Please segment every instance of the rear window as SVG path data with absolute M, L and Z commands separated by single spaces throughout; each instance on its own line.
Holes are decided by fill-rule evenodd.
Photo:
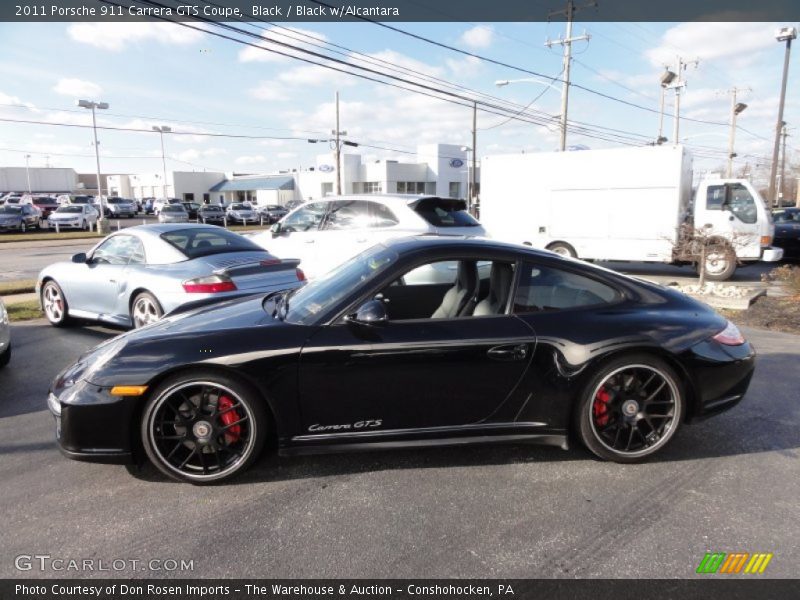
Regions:
M 418 202 L 415 207 L 415 211 L 430 224 L 436 227 L 474 227 L 479 226 L 478 221 L 473 218 L 466 210 L 466 203 L 462 200 L 455 199 L 427 198 Z
M 263 251 L 262 247 L 239 235 L 220 228 L 192 228 L 188 229 L 181 229 L 164 233 L 160 237 L 166 242 L 180 251 L 190 259 L 215 254 L 230 252 L 255 251 Z
M 185 212 L 184 206 L 180 205 L 167 205 L 163 207 L 162 212 Z

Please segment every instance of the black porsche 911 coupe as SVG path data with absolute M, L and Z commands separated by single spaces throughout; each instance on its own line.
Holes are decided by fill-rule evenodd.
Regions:
M 85 354 L 53 381 L 48 404 L 56 419 L 57 440 L 64 454 L 74 459 L 121 464 L 149 458 L 166 476 L 195 483 L 222 481 L 247 469 L 270 439 L 283 455 L 363 449 L 497 442 L 536 442 L 567 447 L 572 432 L 599 458 L 632 463 L 658 452 L 673 438 L 681 424 L 733 407 L 745 394 L 754 370 L 755 352 L 733 325 L 704 305 L 677 292 L 544 251 L 479 239 L 418 237 L 377 245 L 302 288 L 183 309 L 150 326 L 115 337 Z

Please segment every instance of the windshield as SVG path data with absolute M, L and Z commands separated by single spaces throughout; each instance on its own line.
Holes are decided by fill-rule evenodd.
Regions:
M 125 204 L 129 203 L 128 201 L 122 198 L 114 197 L 107 199 L 107 203 L 114 204 Z
M 0 213 L 11 214 L 18 214 L 22 212 L 22 207 L 18 205 L 9 205 L 5 204 L 7 205 L 0 206 Z
M 56 213 L 82 213 L 82 208 L 79 206 L 62 206 L 56 210 Z
M 246 205 L 242 204 L 235 204 L 231 206 L 231 210 L 250 210 L 250 207 Z
M 203 209 L 205 211 L 217 212 L 221 212 L 222 208 L 218 206 L 211 205 L 209 206 L 204 206 Z
M 310 324 L 318 314 L 341 300 L 364 282 L 376 277 L 397 260 L 398 256 L 396 252 L 380 244 L 369 249 L 317 279 L 298 289 L 283 301 L 289 304 L 285 308 L 285 321 L 296 324 Z
M 205 256 L 229 252 L 256 251 L 266 253 L 263 248 L 251 241 L 239 235 L 220 228 L 210 228 L 200 228 L 180 229 L 164 233 L 159 237 L 163 240 L 179 250 L 190 259 Z

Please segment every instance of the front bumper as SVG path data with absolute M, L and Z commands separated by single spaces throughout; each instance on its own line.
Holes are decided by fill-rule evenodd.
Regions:
M 48 220 L 48 227 L 52 229 L 56 229 L 56 222 L 59 229 L 66 228 L 73 228 L 78 229 L 82 228 L 82 221 L 75 222 L 61 221 Z
M 21 228 L 21 223 L 17 222 L 18 223 L 0 223 L 0 231 L 11 231 L 20 230 Z
M 111 396 L 108 388 L 103 388 L 82 380 L 75 383 L 70 387 L 50 392 L 47 401 L 48 407 L 55 420 L 55 436 L 60 450 L 66 457 L 76 460 L 112 464 L 129 464 L 134 462 L 135 429 L 133 425 L 137 407 L 136 398 Z
M 761 260 L 764 262 L 776 262 L 780 261 L 783 257 L 784 252 L 782 248 L 778 247 L 770 247 L 762 249 L 762 255 Z

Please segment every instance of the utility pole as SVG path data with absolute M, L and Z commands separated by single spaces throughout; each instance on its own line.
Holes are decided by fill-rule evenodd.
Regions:
M 674 120 L 673 143 L 677 145 L 680 141 L 679 135 L 680 121 L 680 108 L 681 90 L 686 87 L 686 83 L 682 78 L 684 68 L 690 65 L 694 65 L 695 69 L 699 63 L 698 59 L 686 61 L 678 55 L 677 59 L 676 80 L 671 86 L 675 91 Z
M 788 135 L 786 124 L 784 121 L 781 134 L 782 138 L 781 170 L 780 177 L 781 184 L 779 190 L 779 198 L 782 204 L 785 197 L 785 174 L 786 152 L 786 139 Z
M 737 94 L 741 91 L 750 91 L 750 88 L 739 88 L 735 87 L 728 91 L 731 95 L 730 133 L 729 134 L 728 157 L 726 176 L 729 179 L 733 177 L 733 165 L 734 159 L 737 155 L 734 150 L 736 127 L 736 123 L 738 115 L 747 108 L 746 104 L 737 102 Z
M 32 194 L 29 167 L 29 160 L 31 157 L 30 153 L 25 155 L 26 165 L 26 176 L 27 180 L 28 194 Z
M 334 136 L 334 143 L 336 178 L 336 195 L 342 195 L 341 187 L 342 183 L 341 172 L 341 145 L 340 136 L 348 133 L 340 130 L 339 107 L 339 92 L 335 91 L 335 129 L 331 132 Z
M 776 181 L 778 157 L 782 127 L 784 126 L 783 117 L 787 84 L 790 54 L 792 41 L 797 38 L 797 30 L 793 27 L 784 27 L 779 30 L 776 35 L 777 42 L 785 42 L 785 52 L 778 115 L 777 119 L 770 174 L 768 201 L 774 205 L 777 203 L 776 187 Z
M 476 202 L 476 169 L 477 137 L 477 104 L 475 101 L 473 104 L 472 131 L 472 166 L 469 187 L 469 191 L 468 210 L 472 210 Z
M 597 2 L 593 1 L 577 7 L 573 0 L 567 0 L 566 8 L 561 11 L 553 11 L 549 13 L 548 20 L 554 16 L 564 15 L 566 20 L 566 32 L 565 37 L 554 40 L 547 39 L 544 45 L 550 48 L 554 45 L 561 45 L 563 49 L 563 66 L 562 75 L 563 81 L 562 90 L 560 120 L 560 150 L 565 152 L 566 146 L 568 105 L 570 80 L 571 50 L 572 43 L 578 41 L 589 41 L 591 36 L 585 33 L 580 36 L 572 37 L 572 28 L 575 12 L 584 8 L 597 7 Z
M 168 186 L 166 165 L 165 158 L 165 150 L 163 134 L 171 132 L 171 127 L 167 126 L 152 126 L 153 130 L 159 133 L 160 137 L 162 165 L 163 185 L 163 197 L 166 201 L 168 197 Z

